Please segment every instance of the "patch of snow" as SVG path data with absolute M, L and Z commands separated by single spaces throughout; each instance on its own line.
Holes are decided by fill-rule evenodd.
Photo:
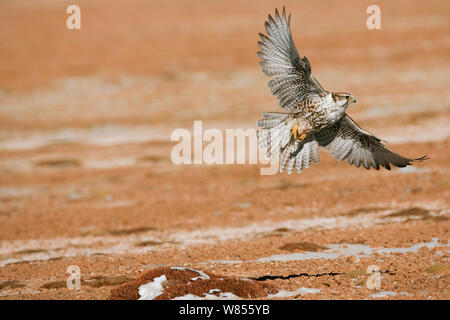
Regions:
M 371 247 L 367 245 L 357 244 L 333 244 L 327 246 L 330 248 L 321 252 L 314 252 L 308 251 L 300 253 L 283 254 L 273 255 L 269 257 L 258 258 L 258 262 L 277 261 L 296 261 L 300 260 L 321 259 L 333 259 L 337 258 L 342 255 L 347 256 L 367 256 L 371 255 L 372 251 Z
M 224 292 L 226 293 L 221 293 L 217 296 L 212 294 L 206 294 L 202 297 L 196 295 L 190 294 L 173 298 L 172 300 L 241 300 L 242 298 L 233 294 L 234 293 L 228 292 Z
M 431 249 L 437 247 L 444 247 L 450 245 L 450 240 L 446 245 L 445 243 L 441 244 L 437 239 L 430 242 L 424 242 L 412 245 L 412 246 L 404 248 L 383 248 L 379 249 L 370 247 L 369 245 L 355 244 L 334 244 L 328 245 L 329 249 L 319 252 L 308 252 L 285 254 L 273 255 L 269 257 L 264 257 L 257 260 L 258 262 L 279 261 L 294 261 L 316 259 L 334 259 L 340 256 L 348 256 L 367 257 L 371 255 L 375 252 L 382 253 L 401 253 L 416 252 L 421 248 L 426 247 Z
M 270 299 L 273 298 L 281 298 L 290 297 L 296 295 L 304 295 L 309 294 L 320 293 L 320 289 L 310 288 L 306 288 L 302 287 L 294 291 L 290 291 L 280 290 L 278 293 L 274 294 L 270 294 L 266 297 Z
M 210 289 L 208 293 L 211 294 L 215 292 L 221 292 L 221 290 L 219 289 Z
M 390 291 L 380 291 L 382 292 L 378 292 L 370 295 L 370 298 L 381 298 L 389 296 L 396 296 L 397 294 L 396 292 Z
M 170 136 L 170 132 L 161 128 L 158 130 L 149 126 L 124 126 L 106 125 L 104 126 L 96 126 L 88 129 L 66 128 L 55 131 L 51 131 L 37 132 L 32 135 L 29 135 L 0 141 L 0 150 L 28 150 L 38 148 L 57 143 L 82 143 L 101 146 L 111 146 L 129 143 L 142 143 L 157 140 L 168 141 Z
M 199 279 L 202 279 L 209 280 L 210 278 L 207 274 L 200 270 L 192 269 L 194 268 L 184 267 L 171 267 L 171 269 L 176 270 L 189 270 L 198 273 L 199 275 L 200 276 L 191 278 L 191 281 L 195 281 Z
M 244 262 L 241 260 L 211 260 L 208 264 L 214 263 L 225 264 L 239 264 Z
M 162 275 L 162 276 L 154 278 L 152 282 L 148 283 L 149 284 L 141 285 L 139 288 L 139 296 L 140 296 L 139 300 L 152 300 L 157 297 L 163 294 L 164 290 L 162 285 L 167 279 L 165 275 Z

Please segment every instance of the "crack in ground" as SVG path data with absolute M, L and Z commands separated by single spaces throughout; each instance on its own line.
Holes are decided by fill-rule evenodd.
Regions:
M 292 274 L 287 276 L 277 275 L 268 275 L 255 278 L 250 278 L 250 279 L 258 281 L 274 280 L 278 279 L 287 280 L 292 278 L 305 277 L 316 277 L 327 276 L 327 275 L 331 276 L 342 275 L 346 273 L 340 273 L 328 272 L 330 273 L 312 274 L 304 273 L 296 274 Z
M 311 274 L 305 273 L 293 274 L 285 276 L 279 275 L 268 275 L 255 278 L 249 278 L 256 281 L 277 280 L 277 279 L 286 280 L 293 278 L 306 277 L 314 277 L 331 276 L 344 275 L 348 273 L 346 272 L 342 273 L 338 272 L 327 272 L 329 273 Z M 385 270 L 387 271 L 382 271 L 379 273 L 384 274 L 394 275 L 396 274 L 392 272 L 389 270 Z M 366 275 L 370 275 L 369 273 Z

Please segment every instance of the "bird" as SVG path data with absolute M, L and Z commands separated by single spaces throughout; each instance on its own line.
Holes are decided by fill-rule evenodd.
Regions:
M 259 148 L 265 151 L 265 157 L 273 161 L 279 161 L 280 172 L 286 172 L 290 174 L 295 170 L 300 174 L 303 168 L 309 168 L 313 162 L 319 163 L 319 147 L 323 147 L 330 152 L 331 156 L 340 161 L 347 160 L 349 164 L 358 167 L 362 166 L 367 169 L 374 168 L 378 170 L 382 167 L 391 171 L 391 166 L 406 167 L 414 162 L 426 160 L 427 156 L 416 158 L 408 158 L 395 153 L 385 147 L 381 139 L 361 128 L 346 112 L 350 104 L 356 103 L 356 99 L 352 94 L 343 92 L 333 92 L 325 90 L 312 74 L 310 63 L 306 56 L 300 57 L 293 40 L 290 27 L 291 13 L 287 18 L 284 6 L 281 15 L 276 8 L 274 18 L 269 14 L 264 26 L 267 34 L 259 33 L 260 40 L 258 44 L 260 49 L 257 53 L 260 65 L 264 74 L 273 78 L 267 83 L 272 93 L 279 101 L 280 107 L 288 112 L 266 112 L 262 114 L 263 118 L 257 122 L 258 129 L 257 134 Z

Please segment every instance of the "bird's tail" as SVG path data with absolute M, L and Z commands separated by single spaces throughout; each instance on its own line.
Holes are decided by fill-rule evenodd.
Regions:
M 257 122 L 257 126 L 266 129 L 270 129 L 274 127 L 284 121 L 288 119 L 292 115 L 291 113 L 271 112 L 263 112 L 262 114 L 263 118 Z
M 312 162 L 319 162 L 318 144 L 313 137 L 308 137 L 303 141 L 299 141 L 292 136 L 292 128 L 296 121 L 291 113 L 268 112 L 263 114 L 263 118 L 256 123 L 260 128 L 258 132 L 258 140 L 259 148 L 264 150 L 267 158 L 273 160 L 280 159 L 280 172 L 286 171 L 289 175 L 296 169 L 299 174 L 303 168 L 309 168 Z
M 294 123 L 289 113 L 265 112 L 267 113 L 263 113 L 263 118 L 257 122 L 257 126 L 261 128 L 258 131 L 258 142 L 259 148 L 265 150 L 266 157 L 272 160 L 279 158 L 281 149 L 284 149 L 289 142 L 291 135 L 291 130 Z
M 290 143 L 281 153 L 280 168 L 280 172 L 284 171 L 290 174 L 295 170 L 299 173 L 301 173 L 303 168 L 309 168 L 313 162 L 318 163 L 319 161 L 318 143 L 314 139 L 306 142 L 300 142 L 296 140 Z

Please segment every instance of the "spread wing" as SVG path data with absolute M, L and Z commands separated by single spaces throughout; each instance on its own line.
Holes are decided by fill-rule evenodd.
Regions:
M 309 94 L 316 94 L 323 95 L 327 93 L 312 75 L 309 61 L 306 57 L 300 58 L 291 35 L 290 24 L 290 16 L 286 20 L 286 14 L 284 6 L 281 18 L 277 9 L 275 12 L 275 20 L 270 14 L 265 24 L 267 35 L 259 34 L 262 41 L 258 42 L 261 50 L 257 53 L 261 60 L 260 63 L 265 74 L 274 78 L 268 84 L 273 94 L 279 99 L 281 107 L 288 111 L 300 111 L 299 103 Z
M 392 165 L 399 167 L 405 167 L 412 164 L 412 162 L 426 160 L 426 156 L 420 158 L 414 159 L 404 157 L 389 150 L 382 144 L 380 139 L 362 129 L 346 114 L 342 119 L 333 126 L 316 133 L 315 136 L 320 145 L 329 150 L 331 155 L 340 161 L 346 159 L 352 165 L 359 167 L 362 165 L 367 169 L 374 168 L 378 170 L 381 165 L 390 171 Z

